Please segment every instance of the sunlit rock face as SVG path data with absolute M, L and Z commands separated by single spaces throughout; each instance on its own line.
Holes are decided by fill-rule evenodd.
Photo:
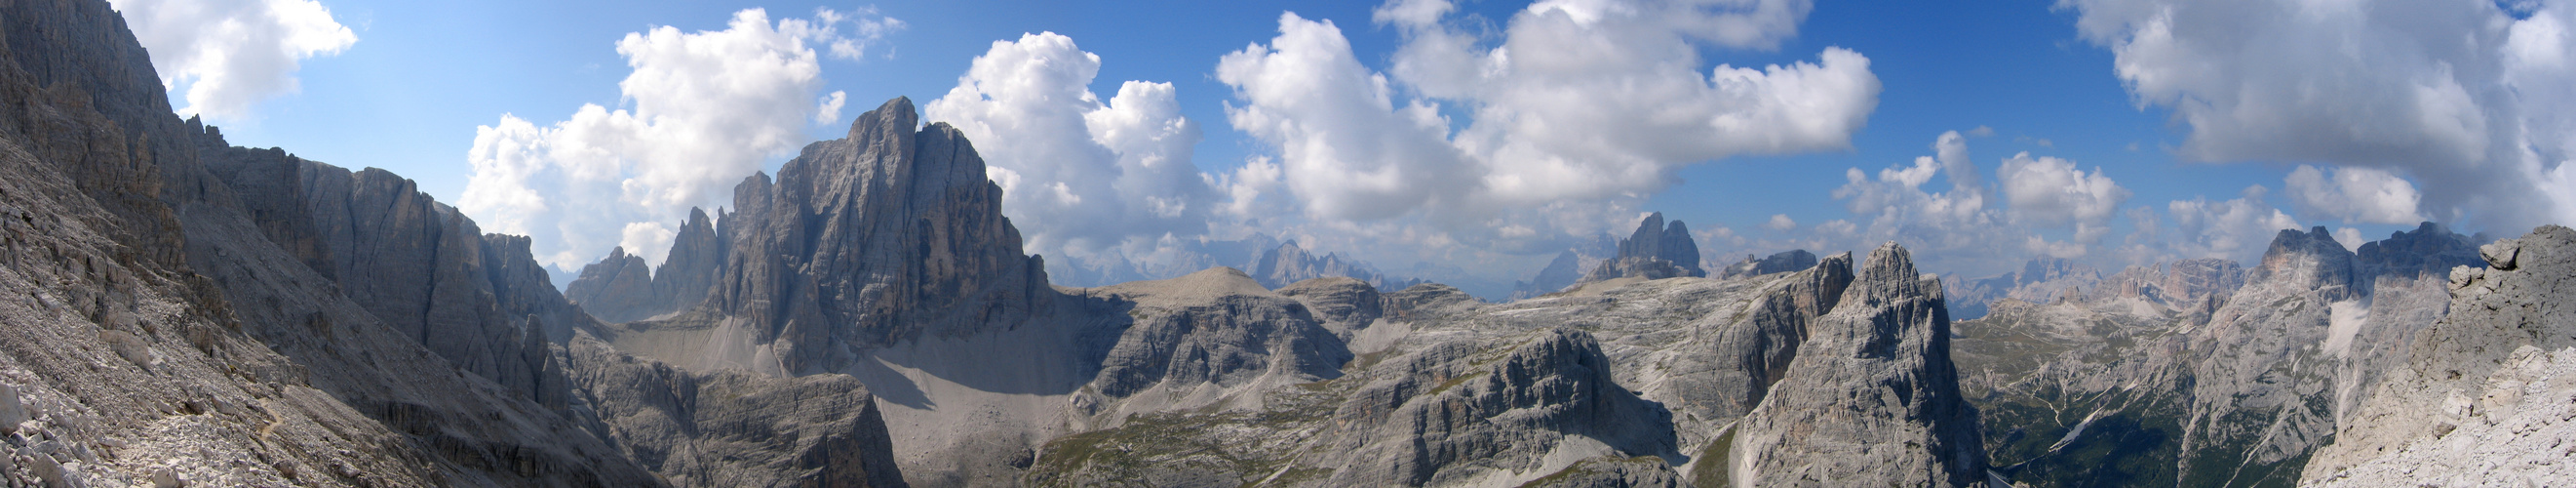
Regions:
M 748 325 L 752 342 L 774 356 L 774 374 L 835 371 L 850 359 L 847 350 L 889 345 L 935 334 L 967 335 L 993 325 L 1021 322 L 1052 295 L 1039 258 L 1022 254 L 1019 234 L 1000 212 L 1000 189 L 984 177 L 984 164 L 964 137 L 945 124 L 920 125 L 910 100 L 898 98 L 858 117 L 845 138 L 814 143 L 783 166 L 775 182 L 765 175 L 753 175 L 736 187 L 734 210 L 723 218 L 724 248 L 731 249 L 704 301 L 670 319 L 681 324 L 733 320 Z M 674 256 L 696 260 L 695 252 L 683 254 L 676 246 Z
M 1737 486 L 1966 486 L 1986 482 L 1986 463 L 1977 410 L 1961 395 L 1950 355 L 1950 325 L 1938 279 L 1917 274 L 1906 250 L 1891 243 L 1872 252 L 1831 311 L 1808 324 L 1809 334 L 1787 369 L 1762 402 L 1727 434 L 1733 441 L 1722 466 L 1726 481 Z

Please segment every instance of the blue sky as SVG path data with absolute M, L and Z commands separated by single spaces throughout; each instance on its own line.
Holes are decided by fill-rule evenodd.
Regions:
M 1307 170 L 1279 133 L 1240 128 L 1229 112 L 1259 105 L 1219 74 L 1219 62 L 1248 46 L 1280 47 L 1283 13 L 1332 22 L 1362 68 L 1391 79 L 1389 92 L 1398 107 L 1420 100 L 1448 117 L 1449 142 L 1466 148 L 1477 106 L 1512 107 L 1513 101 L 1430 96 L 1434 83 L 1393 74 L 1412 26 L 1373 15 L 1382 3 L 881 1 L 876 3 L 318 1 L 354 39 L 336 50 L 305 52 L 283 69 L 301 88 L 266 87 L 247 108 L 209 114 L 237 146 L 274 147 L 345 167 L 383 167 L 421 182 L 421 188 L 445 203 L 466 202 L 478 127 L 500 125 L 505 113 L 541 128 L 570 119 L 584 103 L 633 111 L 639 99 L 620 90 L 635 69 L 619 50 L 620 38 L 668 25 L 674 34 L 726 30 L 739 11 L 763 8 L 769 21 L 816 18 L 818 7 L 865 21 L 899 21 L 874 37 L 857 35 L 858 23 L 841 23 L 840 39 L 861 41 L 866 53 L 852 60 L 812 44 L 819 75 L 789 102 L 842 92 L 848 103 L 830 123 L 780 113 L 801 136 L 791 147 L 840 136 L 850 117 L 888 98 L 905 95 L 926 106 L 960 85 L 960 78 L 996 41 L 1020 41 L 1025 33 L 1055 32 L 1098 58 L 1097 76 L 1083 87 L 1107 102 L 1129 80 L 1170 83 L 1170 102 L 1205 136 L 1179 153 L 1213 184 L 1115 188 L 1150 192 L 1224 192 L 1221 181 L 1264 159 L 1284 167 L 1293 182 L 1267 191 L 1263 206 L 1140 216 L 1130 207 L 1111 227 L 1126 234 L 1059 238 L 1030 216 L 1016 216 L 1048 252 L 1085 253 L 1089 261 L 1157 273 L 1147 261 L 1172 259 L 1172 240 L 1240 238 L 1247 230 L 1307 240 L 1310 248 L 1349 253 L 1396 271 L 1416 264 L 1477 270 L 1455 279 L 1505 283 L 1534 271 L 1575 235 L 1622 233 L 1642 211 L 1661 211 L 1698 229 L 1712 257 L 1797 247 L 1833 251 L 1865 247 L 1877 240 L 1916 241 L 1929 270 L 1977 276 L 2047 253 L 2114 266 L 2207 256 L 2250 259 L 2278 227 L 2322 226 L 2371 237 L 2413 227 L 2411 216 L 2516 236 L 2531 224 L 2567 221 L 2571 180 L 2547 180 L 2572 145 L 2548 113 L 2576 97 L 2538 86 L 2565 80 L 2565 2 L 2351 2 L 2357 10 L 2332 13 L 2276 2 L 2202 2 L 2181 0 L 1810 2 L 1804 0 L 1707 1 L 1719 17 L 1764 6 L 1806 11 L 1750 43 L 1690 38 L 1695 60 L 1675 58 L 1703 77 L 1718 66 L 1814 65 L 1829 47 L 1864 56 L 1879 87 L 1853 126 L 1781 154 L 1744 150 L 1644 151 L 1658 175 L 1569 190 L 1555 203 L 1515 197 L 1498 188 L 1456 190 L 1464 196 L 1388 216 L 1332 210 L 1338 196 L 1292 183 Z M 1427 25 L 1477 41 L 1485 50 L 1502 42 L 1539 8 L 1520 1 L 1465 1 Z M 1936 138 L 1955 130 L 1988 189 L 1953 188 L 1955 168 L 1903 185 L 1877 177 L 1934 154 Z M 210 16 L 133 21 L 155 55 L 220 44 L 217 35 L 168 34 Z M 2451 139 L 2414 140 L 2388 134 L 2442 133 L 2407 108 L 2453 100 L 2481 132 Z M 998 121 L 977 143 L 995 153 L 1046 155 L 1000 147 L 1020 140 L 1085 140 L 1080 134 L 1023 134 Z M 651 242 L 650 231 L 559 248 L 561 265 L 605 255 L 607 245 Z M 2501 191 L 2422 175 L 2513 173 L 2544 181 Z M 1978 195 L 1984 214 L 1916 215 L 1924 207 Z M 2464 89 L 2461 98 L 2414 98 L 2428 72 Z M 198 2 L 130 0 L 117 3 L 132 16 Z M 2008 168 L 2073 179 L 2061 195 L 2038 179 L 2003 176 Z M 742 156 L 772 170 L 790 154 L 776 148 Z M 465 205 L 491 231 L 507 208 Z M 1582 0 L 1563 3 L 1658 9 L 1661 2 Z M 587 232 L 564 225 L 527 230 L 541 240 Z M 1500 165 L 1503 157 L 1468 149 L 1466 166 Z M 2444 38 L 2485 40 L 2459 53 L 2440 52 Z M 1048 168 L 1014 168 L 1018 179 L 1045 180 Z M 1225 206 L 1225 194 L 1199 195 L 1198 208 Z M 2477 201 L 2468 195 L 2519 196 L 2524 204 Z M 616 216 L 667 217 L 668 211 L 630 208 Z M 2295 49 L 2299 43 L 2335 39 L 2336 49 Z M 2486 154 L 2448 159 L 2463 143 Z M 1536 227 L 1538 238 L 1489 228 Z M 723 194 L 679 193 L 711 205 Z M 185 90 L 173 90 L 173 106 L 190 106 Z M 1352 195 L 1353 202 L 1384 202 L 1386 195 Z M 1410 161 L 1351 161 L 1362 168 Z

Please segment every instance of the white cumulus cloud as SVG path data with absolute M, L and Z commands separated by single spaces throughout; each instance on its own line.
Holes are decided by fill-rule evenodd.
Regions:
M 1826 48 L 1815 61 L 1753 68 L 1703 62 L 1700 46 L 1767 49 L 1793 34 L 1808 9 L 1808 2 L 1708 2 L 1542 1 L 1514 15 L 1498 39 L 1482 39 L 1445 25 L 1455 6 L 1435 0 L 1389 2 L 1374 13 L 1376 21 L 1397 26 L 1405 37 L 1386 72 L 1373 71 L 1359 62 L 1336 24 L 1285 13 L 1277 38 L 1224 56 L 1217 77 L 1237 92 L 1227 114 L 1232 125 L 1277 148 L 1286 187 L 1312 215 L 1336 219 L 1379 220 L 1418 212 L 1463 228 L 1482 227 L 1493 218 L 1536 212 L 1585 215 L 1605 213 L 1597 207 L 1625 205 L 1670 185 L 1675 167 L 1739 155 L 1792 153 L 1843 148 L 1875 107 L 1879 84 L 1864 55 L 1840 48 Z M 1465 121 L 1443 116 L 1444 107 L 1465 114 Z
M 2004 185 L 2003 192 L 2016 217 L 2033 224 L 2054 227 L 2073 226 L 2074 241 L 2084 245 L 2096 244 L 2108 235 L 2110 218 L 2132 193 L 2103 174 L 2098 167 L 2088 174 L 2076 167 L 2073 162 L 2053 157 L 2032 157 L 2026 152 L 2004 160 L 1997 176 Z M 2050 254 L 2065 257 L 2081 248 L 2050 247 Z
M 954 89 L 924 106 L 925 121 L 950 123 L 966 134 L 989 165 L 988 173 L 1005 191 L 1004 209 L 1028 237 L 1031 252 L 1109 265 L 1124 258 L 1124 251 L 1153 252 L 1164 237 L 1204 235 L 1211 210 L 1218 205 L 1218 191 L 1192 161 L 1194 147 L 1203 137 L 1196 123 L 1182 116 L 1174 87 L 1168 83 L 1127 81 L 1105 101 L 1087 88 L 1100 70 L 1101 57 L 1081 50 L 1071 38 L 1050 32 L 1024 35 L 1018 41 L 996 41 L 986 53 L 975 58 Z M 1239 191 L 1256 193 L 1266 179 L 1258 167 L 1248 166 Z
M 2426 220 L 2416 211 L 2420 198 L 2415 187 L 2408 181 L 2384 170 L 2352 167 L 2320 169 L 2309 165 L 2300 165 L 2285 179 L 2285 189 L 2294 206 L 2301 214 L 2315 218 L 2357 223 L 2410 224 Z
M 2576 151 L 2576 72 L 2569 69 L 2576 46 L 2566 27 L 2576 24 L 2576 2 L 2553 0 L 2517 2 L 2374 0 L 2060 0 L 2059 6 L 2077 11 L 2079 35 L 2115 54 L 2114 70 L 2142 107 L 2164 107 L 2190 131 L 2179 152 L 2186 157 L 2211 161 L 2303 161 L 2412 174 L 2422 186 L 2421 209 L 2435 218 L 2518 232 L 2538 223 L 2576 221 L 2576 181 L 2565 167 Z
M 847 97 L 839 91 L 824 95 L 817 46 L 855 58 L 900 21 L 818 9 L 817 18 L 771 20 L 763 9 L 748 9 L 735 13 L 725 30 L 689 32 L 666 26 L 629 34 L 615 44 L 633 72 L 619 84 L 624 105 L 615 109 L 587 103 L 566 120 L 542 126 L 514 115 L 503 115 L 496 125 L 479 127 L 468 159 L 472 171 L 458 207 L 490 231 L 533 236 L 539 262 L 572 270 L 620 245 L 654 263 L 664 256 L 675 223 L 692 207 L 719 203 L 735 182 L 757 170 L 766 158 L 782 156 L 807 142 L 803 130 L 823 115 L 836 115 Z
M 200 115 L 216 119 L 239 119 L 248 116 L 254 104 L 301 89 L 295 74 L 304 59 L 337 54 L 359 40 L 351 30 L 336 21 L 328 9 L 315 0 L 113 0 L 111 6 L 122 13 L 141 44 L 152 53 L 153 64 L 166 88 L 184 93 L 187 106 L 176 109 L 182 115 Z
M 2235 200 L 2211 201 L 2203 197 L 2169 202 L 2167 210 L 2174 222 L 2177 232 L 2158 244 L 2166 250 L 2165 255 L 2183 258 L 2223 258 L 2248 263 L 2262 254 L 2280 230 L 2294 230 L 2302 228 L 2295 219 L 2273 207 L 2266 200 L 2267 188 L 2257 185 L 2245 188 Z M 2149 235 L 2156 234 L 2147 230 L 2140 230 Z
M 2014 225 L 2006 213 L 1988 200 L 1992 192 L 1978 176 L 1963 135 L 1955 131 L 1942 133 L 1932 145 L 1933 155 L 1917 157 L 1911 164 L 1899 164 L 1880 170 L 1873 176 L 1857 167 L 1846 170 L 1846 183 L 1832 192 L 1860 222 L 1837 220 L 1818 225 L 1814 242 L 1781 247 L 1806 247 L 1818 249 L 1864 249 L 1889 240 L 1899 241 L 1916 250 L 1930 269 L 1970 270 L 1981 272 L 2017 265 L 2026 256 L 2015 252 L 2031 235 L 2025 228 Z M 1937 176 L 1944 176 L 1947 188 L 1940 192 L 1926 187 Z

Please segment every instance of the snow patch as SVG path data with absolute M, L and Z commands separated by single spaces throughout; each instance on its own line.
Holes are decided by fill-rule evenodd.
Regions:
M 2332 302 L 2329 307 L 2329 330 L 2324 346 L 2326 352 L 2340 358 L 2346 357 L 2353 341 L 2369 313 L 2369 304 L 2356 300 Z

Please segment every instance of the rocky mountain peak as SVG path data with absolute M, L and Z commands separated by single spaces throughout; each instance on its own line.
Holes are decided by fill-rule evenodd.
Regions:
M 2327 292 L 2330 297 L 2358 292 L 2352 252 L 2334 239 L 2326 228 L 2319 226 L 2305 232 L 2290 230 L 2280 231 L 2249 278 L 2249 283 L 2266 283 L 2276 286 L 2313 289 Z
M 1882 304 L 1902 300 L 1942 300 L 1942 288 L 1937 280 L 1928 278 L 1917 272 L 1910 258 L 1910 252 L 1894 242 L 1889 242 L 1872 251 L 1863 266 L 1857 270 L 1853 284 L 1857 287 L 1843 293 L 1843 304 L 1836 307 L 1876 307 Z
M 1617 257 L 1607 260 L 1584 277 L 1585 283 L 1627 277 L 1658 279 L 1686 276 L 1703 277 L 1707 273 L 1700 266 L 1699 251 L 1686 226 L 1678 220 L 1667 223 L 1658 211 L 1647 216 L 1629 238 L 1619 241 Z
M 653 293 L 650 268 L 642 258 L 628 253 L 620 245 L 600 261 L 584 266 L 577 278 L 565 287 L 563 294 L 596 318 L 610 322 L 626 322 L 659 314 L 651 311 L 659 306 Z M 669 308 L 662 308 L 660 312 L 667 312 Z
M 1706 485 L 1771 486 L 1963 486 L 1985 482 L 1986 458 L 1977 411 L 1959 391 L 1956 369 L 1950 358 L 1950 325 L 1938 279 L 1917 274 L 1907 250 L 1891 242 L 1872 251 L 1831 311 L 1809 323 L 1808 336 L 1785 373 L 1757 407 L 1720 439 L 1731 439 L 1732 446 L 1706 462 L 1724 462 L 1723 469 L 1707 470 L 1697 482 Z
M 843 345 L 864 348 L 889 345 L 931 333 L 968 334 L 992 324 L 1017 324 L 1050 294 L 1042 260 L 1023 253 L 1020 234 L 1001 213 L 1001 189 L 986 178 L 984 162 L 960 131 L 944 123 L 920 124 L 912 101 L 899 97 L 856 117 L 846 138 L 813 143 L 782 167 L 774 183 L 758 173 L 736 186 L 736 206 L 716 234 L 731 237 L 726 259 L 697 321 L 729 316 L 755 324 L 747 341 L 770 349 L 783 373 L 831 370 Z M 717 241 L 694 237 L 698 244 Z
M 619 323 L 645 319 L 689 308 L 703 301 L 721 273 L 730 243 L 701 208 L 693 208 L 689 218 L 683 221 L 663 264 L 657 270 L 649 267 L 642 257 L 626 253 L 620 246 L 599 262 L 584 267 L 577 279 L 565 287 L 565 295 L 579 304 L 586 311 L 603 321 Z
M 2362 244 L 2356 253 L 2357 260 L 2364 266 L 2381 275 L 2422 276 L 2445 276 L 2456 266 L 2478 267 L 2484 265 L 2470 237 L 2451 232 L 2439 223 L 2422 222 L 2413 232 L 2401 231 L 2392 233 L 2388 239 Z

